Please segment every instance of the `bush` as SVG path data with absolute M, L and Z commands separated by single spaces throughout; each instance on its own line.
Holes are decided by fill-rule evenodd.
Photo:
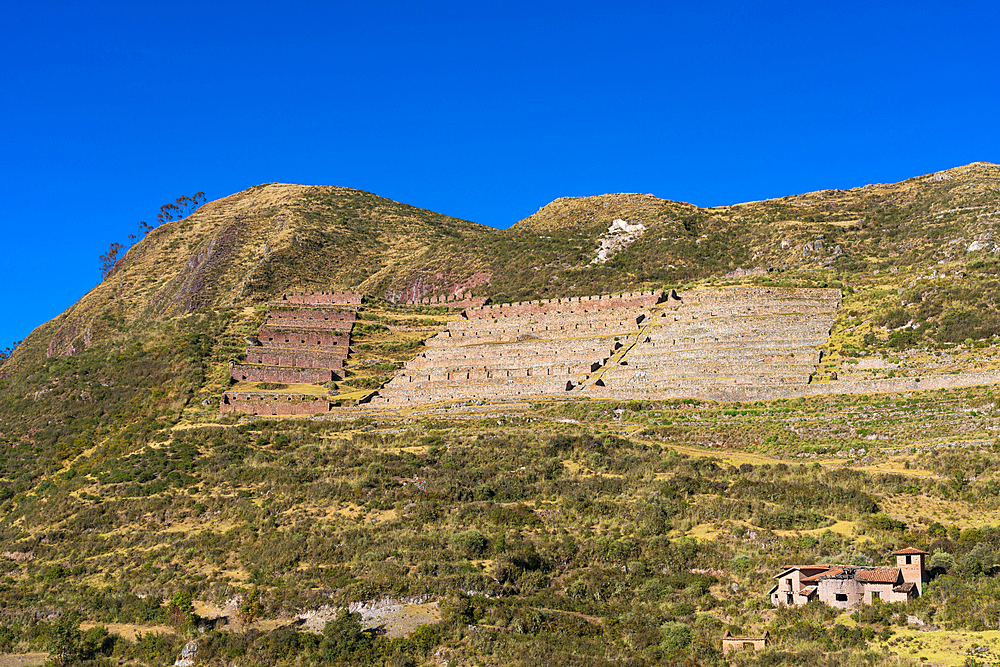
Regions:
M 687 624 L 676 622 L 666 622 L 660 626 L 660 633 L 661 637 L 660 648 L 669 655 L 676 654 L 689 646 L 693 637 L 691 629 Z
M 452 535 L 450 542 L 453 549 L 470 559 L 480 557 L 488 551 L 488 541 L 478 530 L 470 530 L 468 531 Z

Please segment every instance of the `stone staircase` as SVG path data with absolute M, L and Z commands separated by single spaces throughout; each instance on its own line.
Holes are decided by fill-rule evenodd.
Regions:
M 657 315 L 651 315 L 644 320 L 638 331 L 626 337 L 626 339 L 602 365 L 591 373 L 577 385 L 573 387 L 572 391 L 581 392 L 596 385 L 603 386 L 603 378 L 609 368 L 619 365 L 636 346 L 647 337 Z

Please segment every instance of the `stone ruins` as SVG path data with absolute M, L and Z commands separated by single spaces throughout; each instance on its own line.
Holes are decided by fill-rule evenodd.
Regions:
M 589 397 L 615 400 L 697 398 L 729 402 L 843 393 L 872 393 L 947 388 L 1000 382 L 1000 371 L 988 370 L 946 375 L 811 383 L 841 303 L 838 289 L 798 289 L 759 287 L 736 287 L 678 292 L 664 290 L 472 306 L 461 312 L 459 319 L 425 341 L 423 350 L 368 400 L 371 407 L 395 408 L 451 401 Z M 271 307 L 254 345 L 247 348 L 245 363 L 230 366 L 233 379 L 248 382 L 321 383 L 335 379 L 348 354 L 351 331 L 362 296 L 348 291 L 285 295 Z M 312 395 L 249 393 L 228 391 L 222 398 L 222 412 L 241 411 L 253 414 L 311 414 L 330 411 L 330 401 Z M 430 298 L 423 301 L 454 306 L 456 300 Z
M 375 405 L 400 406 L 464 399 L 508 399 L 573 395 L 615 398 L 707 397 L 723 400 L 768 395 L 772 389 L 802 388 L 809 383 L 839 308 L 841 297 L 839 289 L 790 289 L 747 287 L 717 290 L 697 290 L 683 293 L 655 291 L 492 305 L 465 310 L 462 318 L 426 342 L 427 350 L 415 358 L 371 400 Z
M 508 399 L 562 394 L 584 386 L 590 375 L 599 369 L 651 315 L 651 309 L 665 299 L 663 290 L 627 294 L 542 300 L 485 306 L 466 310 L 458 321 L 425 343 L 427 350 L 416 357 L 372 399 L 372 403 L 393 406 L 462 399 Z
M 423 297 L 422 299 L 406 301 L 406 305 L 414 306 L 423 305 L 431 306 L 442 305 L 452 308 L 472 308 L 481 306 L 485 304 L 490 300 L 486 297 L 475 297 L 470 291 L 460 295 L 453 294 L 427 297 Z
M 246 347 L 245 364 L 230 364 L 230 376 L 237 381 L 283 383 L 325 383 L 337 378 L 335 371 L 342 368 L 349 352 L 350 336 L 363 295 L 354 292 L 334 291 L 284 294 L 279 301 L 270 304 L 265 322 L 259 329 L 254 345 Z M 304 394 L 249 392 L 225 392 L 220 401 L 220 412 L 240 411 L 250 414 L 312 414 L 329 411 L 330 403 L 325 398 Z
M 841 292 L 836 289 L 788 289 L 751 287 L 720 290 L 696 290 L 684 293 L 675 301 L 670 303 L 635 336 L 634 346 L 595 380 L 590 395 L 634 398 L 691 396 L 724 400 L 768 396 L 773 389 L 799 388 L 808 384 L 821 356 L 819 346 L 826 343 L 841 303 Z

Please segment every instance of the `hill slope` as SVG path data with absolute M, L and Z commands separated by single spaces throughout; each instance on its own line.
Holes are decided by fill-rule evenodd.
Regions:
M 393 368 L 447 315 L 391 303 L 466 287 L 497 300 L 741 283 L 837 287 L 845 296 L 824 360 L 825 372 L 885 377 L 923 368 L 948 373 L 1000 364 L 999 167 L 977 164 L 906 181 L 706 209 L 635 193 L 561 198 L 506 230 L 496 230 L 343 188 L 266 184 L 206 205 L 191 217 L 163 225 L 134 247 L 109 277 L 56 319 L 37 328 L 2 369 L 0 403 L 0 651 L 52 650 L 66 661 L 93 659 L 99 664 L 171 664 L 187 641 L 197 642 L 199 663 L 222 666 L 247 657 L 271 664 L 661 664 L 722 665 L 721 635 L 771 632 L 775 645 L 763 663 L 901 665 L 911 658 L 956 665 L 994 641 L 1000 610 L 999 415 L 994 386 L 869 396 L 821 396 L 730 404 L 690 401 L 562 401 L 466 406 L 397 415 L 344 407 L 323 419 L 249 420 L 220 415 L 209 399 L 227 382 L 226 364 L 263 319 L 263 303 L 294 289 L 355 288 L 372 297 L 358 332 L 374 374 Z M 888 565 L 890 552 L 907 545 L 933 552 L 934 577 L 923 596 L 903 607 L 882 604 L 847 619 L 828 609 L 772 610 L 765 596 L 777 568 L 790 561 Z M 373 601 L 388 599 L 396 608 L 416 601 L 438 606 L 422 617 L 433 623 L 402 638 L 381 636 L 329 607 L 354 605 L 376 627 Z M 902 627 L 912 615 L 968 634 L 916 633 Z
M 1000 209 L 1000 166 L 979 163 L 893 184 L 814 193 L 708 209 L 634 193 L 558 199 L 504 231 L 419 209 L 349 188 L 265 184 L 207 204 L 190 217 L 161 226 L 130 250 L 107 279 L 28 339 L 20 352 L 37 360 L 42 346 L 49 357 L 74 353 L 103 338 L 127 332 L 134 324 L 202 309 L 261 303 L 287 291 L 318 288 L 353 288 L 394 302 L 471 290 L 498 301 L 565 296 L 678 285 L 725 275 L 737 269 L 804 271 L 825 280 L 866 281 L 873 270 L 897 270 L 941 262 L 983 261 L 996 255 Z M 616 219 L 640 231 L 629 234 L 611 229 Z

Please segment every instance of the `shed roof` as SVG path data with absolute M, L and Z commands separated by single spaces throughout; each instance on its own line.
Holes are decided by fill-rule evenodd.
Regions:
M 775 579 L 779 579 L 788 573 L 797 570 L 804 573 L 811 572 L 814 574 L 806 574 L 806 576 L 801 578 L 804 580 L 816 576 L 817 573 L 825 573 L 832 568 L 838 566 L 826 565 L 790 565 L 792 566 L 787 566 L 778 574 L 771 578 Z

